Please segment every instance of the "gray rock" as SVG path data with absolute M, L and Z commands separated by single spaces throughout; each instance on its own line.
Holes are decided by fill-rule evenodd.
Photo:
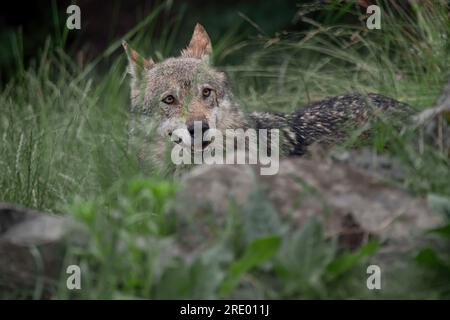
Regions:
M 86 234 L 78 224 L 64 216 L 39 212 L 32 210 L 18 207 L 10 204 L 0 203 L 0 291 L 7 290 L 11 288 L 19 288 L 25 292 L 38 290 L 43 296 L 49 287 L 56 286 L 60 274 L 66 246 L 66 241 L 70 239 L 79 242 L 86 241 Z
M 439 222 L 439 218 L 431 212 L 424 199 L 415 198 L 403 190 L 390 185 L 381 178 L 349 165 L 330 161 L 317 161 L 299 158 L 288 158 L 280 161 L 280 169 L 278 174 L 271 176 L 261 176 L 256 166 L 243 165 L 201 166 L 195 169 L 183 178 L 184 189 L 180 194 L 178 203 L 182 204 L 176 212 L 192 222 L 190 228 L 181 228 L 183 244 L 196 246 L 202 243 L 206 243 L 212 232 L 212 228 L 222 228 L 231 202 L 238 208 L 242 208 L 248 201 L 249 195 L 256 186 L 262 189 L 267 200 L 271 202 L 282 220 L 289 221 L 293 228 L 301 228 L 313 216 L 319 217 L 325 226 L 326 234 L 330 236 L 337 235 L 343 245 L 352 248 L 359 246 L 369 235 L 400 241 L 409 239 L 412 235 L 434 226 Z

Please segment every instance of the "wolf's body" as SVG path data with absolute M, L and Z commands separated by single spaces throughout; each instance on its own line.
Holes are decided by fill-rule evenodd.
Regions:
M 317 141 L 335 141 L 344 138 L 347 126 L 357 126 L 366 122 L 374 111 L 406 110 L 406 105 L 390 98 L 376 94 L 361 95 L 351 94 L 335 97 L 311 103 L 293 114 L 257 112 L 250 114 L 244 114 L 232 93 L 225 74 L 214 69 L 209 62 L 211 47 L 210 40 L 204 28 L 197 24 L 189 46 L 182 53 L 180 57 L 168 59 L 156 65 L 152 60 L 145 60 L 124 43 L 129 59 L 129 72 L 132 76 L 131 89 L 131 107 L 130 138 L 139 140 L 133 143 L 139 147 L 139 157 L 142 162 L 165 163 L 172 147 L 176 144 L 184 143 L 183 139 L 172 134 L 182 128 L 193 134 L 193 123 L 202 123 L 202 130 L 214 129 L 223 132 L 228 129 L 279 129 L 280 136 L 279 147 L 281 155 L 302 155 L 306 153 L 308 146 Z M 200 152 L 204 152 L 207 148 L 216 147 L 212 141 L 209 145 L 203 146 Z M 158 133 L 155 138 L 154 130 Z

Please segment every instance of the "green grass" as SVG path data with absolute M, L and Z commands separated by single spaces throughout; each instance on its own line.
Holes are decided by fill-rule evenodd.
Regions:
M 413 253 L 401 270 L 392 270 L 393 286 L 380 292 L 369 292 L 365 286 L 367 260 L 378 248 L 379 242 L 369 242 L 355 252 L 341 252 L 334 240 L 325 239 L 321 224 L 313 220 L 301 230 L 286 232 L 290 227 L 279 221 L 276 210 L 257 192 L 242 215 L 240 209 L 231 207 L 226 229 L 218 230 L 206 249 L 187 259 L 176 252 L 177 237 L 183 225 L 173 213 L 173 198 L 180 187 L 175 180 L 154 175 L 144 175 L 139 169 L 136 158 L 127 145 L 128 80 L 125 74 L 125 55 L 121 51 L 119 39 L 97 60 L 80 69 L 56 42 L 49 40 L 31 65 L 25 69 L 20 51 L 22 39 L 17 36 L 17 76 L 3 87 L 0 96 L 1 115 L 0 122 L 0 200 L 71 216 L 84 223 L 91 237 L 86 248 L 69 247 L 66 263 L 79 262 L 83 271 L 83 290 L 67 292 L 64 278 L 55 287 L 55 297 L 60 298 L 274 298 L 449 298 L 450 262 L 444 253 L 428 248 Z M 227 51 L 235 41 L 230 34 L 214 41 L 219 49 L 215 55 L 218 61 L 226 54 L 238 57 L 239 64 L 223 66 L 233 81 L 236 93 L 246 110 L 291 111 L 310 101 L 351 91 L 379 92 L 409 103 L 416 111 L 431 106 L 449 74 L 450 58 L 448 41 L 450 34 L 448 10 L 438 5 L 427 7 L 418 5 L 410 15 L 393 7 L 383 15 L 382 30 L 367 31 L 364 26 L 319 25 L 304 33 L 284 34 L 244 41 Z M 388 153 L 402 164 L 407 176 L 400 185 L 419 197 L 428 196 L 436 211 L 448 212 L 450 195 L 450 159 L 430 144 L 422 152 L 413 147 L 420 134 L 412 129 L 399 136 L 383 121 L 376 129 L 371 144 L 375 150 Z M 138 46 L 151 36 L 158 9 L 125 36 L 140 49 L 148 50 L 158 60 L 174 53 L 176 26 L 150 47 Z M 436 232 L 448 242 L 448 227 Z M 266 218 L 260 226 L 254 223 L 263 212 Z M 12 294 L 22 298 L 23 292 L 19 290 Z

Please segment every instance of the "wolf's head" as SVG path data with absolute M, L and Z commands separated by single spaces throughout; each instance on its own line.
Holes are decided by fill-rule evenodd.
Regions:
M 186 129 L 192 136 L 194 132 L 194 124 L 201 124 L 201 129 L 205 131 L 211 128 L 223 131 L 225 129 L 243 127 L 244 118 L 237 104 L 233 102 L 233 97 L 229 88 L 226 75 L 222 72 L 216 70 L 211 64 L 212 45 L 209 36 L 201 25 L 197 24 L 189 44 L 178 57 L 169 58 L 159 63 L 154 63 L 152 59 L 145 59 L 132 49 L 124 41 L 123 45 L 128 56 L 129 64 L 128 70 L 131 75 L 131 112 L 144 115 L 146 119 L 156 124 L 156 130 L 160 135 L 174 143 L 182 143 L 181 139 L 171 136 L 176 129 Z

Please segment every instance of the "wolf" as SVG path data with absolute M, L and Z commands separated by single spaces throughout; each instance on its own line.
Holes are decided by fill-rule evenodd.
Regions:
M 332 97 L 311 103 L 292 113 L 262 112 L 244 113 L 232 92 L 227 75 L 214 67 L 211 63 L 212 44 L 210 38 L 202 25 L 197 23 L 188 46 L 181 52 L 180 56 L 169 58 L 159 63 L 141 56 L 125 42 L 122 43 L 128 58 L 128 72 L 131 76 L 131 100 L 129 134 L 137 149 L 138 157 L 142 165 L 153 163 L 158 168 L 167 161 L 168 152 L 177 144 L 187 144 L 188 149 L 193 140 L 186 142 L 182 135 L 173 135 L 181 128 L 193 138 L 197 124 L 202 134 L 211 129 L 224 133 L 229 129 L 279 130 L 278 148 L 281 156 L 302 156 L 306 154 L 310 145 L 317 142 L 330 143 L 344 138 L 348 132 L 346 128 L 367 122 L 373 112 L 408 109 L 408 105 L 379 94 L 371 93 L 365 95 L 354 93 Z M 200 149 L 193 151 L 204 153 L 208 148 L 217 147 L 212 140 L 202 141 Z M 265 146 L 272 138 L 269 134 Z

